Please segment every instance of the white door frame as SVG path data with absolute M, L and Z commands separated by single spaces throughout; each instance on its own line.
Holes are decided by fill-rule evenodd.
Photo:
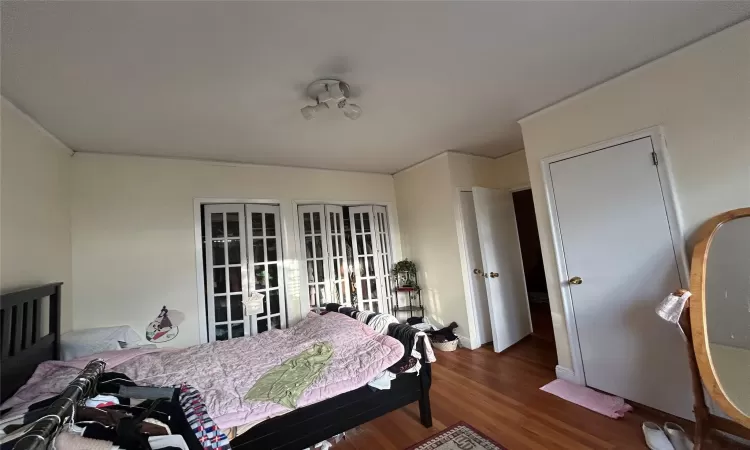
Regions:
M 680 280 L 683 288 L 689 283 L 688 267 L 683 229 L 673 188 L 672 174 L 662 127 L 656 126 L 629 134 L 541 159 L 541 168 L 547 204 L 547 210 L 550 220 L 554 254 L 557 271 L 559 291 L 561 295 L 573 368 L 568 368 L 558 365 L 556 369 L 556 376 L 582 385 L 586 385 L 581 352 L 570 288 L 567 282 L 569 275 L 567 269 L 559 224 L 550 168 L 552 163 L 604 149 L 647 137 L 651 139 L 653 150 L 658 158 L 657 172 L 664 200 L 673 248 L 675 252 Z
M 208 343 L 208 328 L 205 321 L 207 317 L 205 284 L 203 268 L 204 262 L 203 255 L 202 228 L 201 206 L 208 204 L 242 204 L 244 209 L 244 204 L 271 204 L 280 206 L 281 236 L 282 241 L 278 247 L 282 250 L 282 254 L 285 262 L 283 266 L 283 271 L 287 271 L 287 266 L 286 261 L 289 257 L 284 247 L 289 238 L 286 227 L 284 225 L 288 219 L 284 213 L 284 209 L 281 201 L 272 199 L 222 198 L 194 198 L 194 232 L 196 259 L 196 276 L 197 290 L 199 343 Z M 288 323 L 288 305 L 285 305 L 285 309 Z M 288 279 L 286 273 L 283 273 L 284 280 Z M 289 291 L 285 291 L 287 295 Z
M 385 207 L 387 212 L 391 249 L 394 263 L 402 260 L 400 233 L 398 225 L 398 218 L 396 208 L 394 202 L 352 201 L 326 200 L 296 200 L 291 202 L 293 209 L 295 218 L 299 216 L 298 207 L 311 204 L 323 204 L 336 205 L 349 207 L 356 206 L 381 206 Z M 300 317 L 304 318 L 310 310 L 309 303 L 309 295 L 306 290 L 300 288 L 303 279 L 299 278 L 299 284 L 295 287 L 299 292 L 299 297 Z M 293 231 L 295 236 L 299 236 L 299 220 L 295 219 L 292 222 Z M 302 260 L 298 257 L 297 266 L 300 274 L 305 273 L 306 269 Z M 293 243 L 297 249 L 297 255 L 302 255 L 303 249 L 297 237 Z
M 472 350 L 480 347 L 478 336 L 479 320 L 477 312 L 474 306 L 473 294 L 471 288 L 472 269 L 469 264 L 468 255 L 468 244 L 466 241 L 465 229 L 466 225 L 463 220 L 460 195 L 463 192 L 467 192 L 472 193 L 472 188 L 459 187 L 455 189 L 454 212 L 458 237 L 460 262 L 462 267 L 462 275 L 464 287 L 464 294 L 468 317 L 473 327 L 473 333 L 461 341 L 462 346 L 466 347 Z M 530 184 L 526 184 L 506 189 L 497 189 L 500 190 L 506 190 L 510 195 L 514 192 L 531 189 Z M 533 324 L 530 311 L 528 320 L 533 333 Z M 517 234 L 518 232 L 518 225 L 514 214 L 514 220 Z M 528 293 L 528 289 L 525 289 L 526 293 L 526 301 L 529 302 Z M 522 272 L 525 280 L 525 271 L 522 266 Z M 523 257 L 520 245 L 519 251 Z
M 472 268 L 470 267 L 468 255 L 468 244 L 466 241 L 465 224 L 463 220 L 461 205 L 461 192 L 471 192 L 471 188 L 459 187 L 455 189 L 454 213 L 458 238 L 460 263 L 462 268 L 462 273 L 465 301 L 467 312 L 473 330 L 470 330 L 470 336 L 464 339 L 470 342 L 461 342 L 462 346 L 467 347 L 472 350 L 480 347 L 477 330 L 479 328 L 477 311 L 474 306 L 474 301 L 471 286 Z
M 394 202 L 389 202 L 366 200 L 351 201 L 315 199 L 292 200 L 226 197 L 195 197 L 193 201 L 194 238 L 195 252 L 198 317 L 199 343 L 208 343 L 208 333 L 205 321 L 207 311 L 205 301 L 205 286 L 203 269 L 202 228 L 201 206 L 205 204 L 223 203 L 258 204 L 272 204 L 280 206 L 281 233 L 284 264 L 283 268 L 285 284 L 287 324 L 291 325 L 305 317 L 309 310 L 308 298 L 304 292 L 300 293 L 300 275 L 304 269 L 300 260 L 301 251 L 299 239 L 299 226 L 297 206 L 308 204 L 332 204 L 344 206 L 373 205 L 386 207 L 394 262 L 402 260 L 402 253 L 398 213 Z M 294 302 L 300 307 L 299 312 L 295 311 Z

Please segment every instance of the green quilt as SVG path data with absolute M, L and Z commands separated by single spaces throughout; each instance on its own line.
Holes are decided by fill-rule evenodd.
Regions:
M 243 399 L 250 401 L 270 401 L 292 409 L 296 408 L 297 402 L 302 393 L 316 380 L 328 365 L 333 355 L 333 346 L 329 343 L 315 343 L 311 348 L 293 357 L 264 374 L 247 393 Z

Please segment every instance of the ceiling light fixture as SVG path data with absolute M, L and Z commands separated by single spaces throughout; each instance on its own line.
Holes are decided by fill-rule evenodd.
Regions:
M 323 79 L 315 81 L 308 86 L 306 95 L 316 102 L 315 106 L 309 105 L 301 108 L 301 112 L 304 118 L 308 120 L 312 119 L 321 110 L 328 109 L 333 105 L 337 106 L 348 119 L 355 120 L 361 116 L 362 110 L 357 104 L 351 103 L 349 101 L 351 90 L 349 85 L 343 81 L 332 79 Z

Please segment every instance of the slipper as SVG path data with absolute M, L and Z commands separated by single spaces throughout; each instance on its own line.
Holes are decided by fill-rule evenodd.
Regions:
M 682 427 L 675 423 L 668 422 L 664 424 L 664 429 L 668 438 L 675 450 L 693 450 L 693 442 L 689 438 Z
M 643 422 L 642 428 L 647 446 L 651 450 L 675 450 L 675 447 L 671 443 L 664 431 L 656 424 L 652 422 Z

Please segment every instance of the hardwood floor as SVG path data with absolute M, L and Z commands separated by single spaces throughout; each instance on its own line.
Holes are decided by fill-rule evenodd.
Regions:
M 622 419 L 613 420 L 539 390 L 541 386 L 555 379 L 556 354 L 553 342 L 532 335 L 501 354 L 496 354 L 487 346 L 474 351 L 463 349 L 450 353 L 436 351 L 437 361 L 433 366 L 433 381 L 431 397 L 434 426 L 427 430 L 420 424 L 417 405 L 413 404 L 372 421 L 347 433 L 347 440 L 333 446 L 335 450 L 389 449 L 402 450 L 459 421 L 468 423 L 510 450 L 537 449 L 639 449 L 646 448 L 641 431 L 641 422 L 648 420 L 656 422 L 677 421 L 687 428 L 690 424 L 661 413 L 640 407 Z

